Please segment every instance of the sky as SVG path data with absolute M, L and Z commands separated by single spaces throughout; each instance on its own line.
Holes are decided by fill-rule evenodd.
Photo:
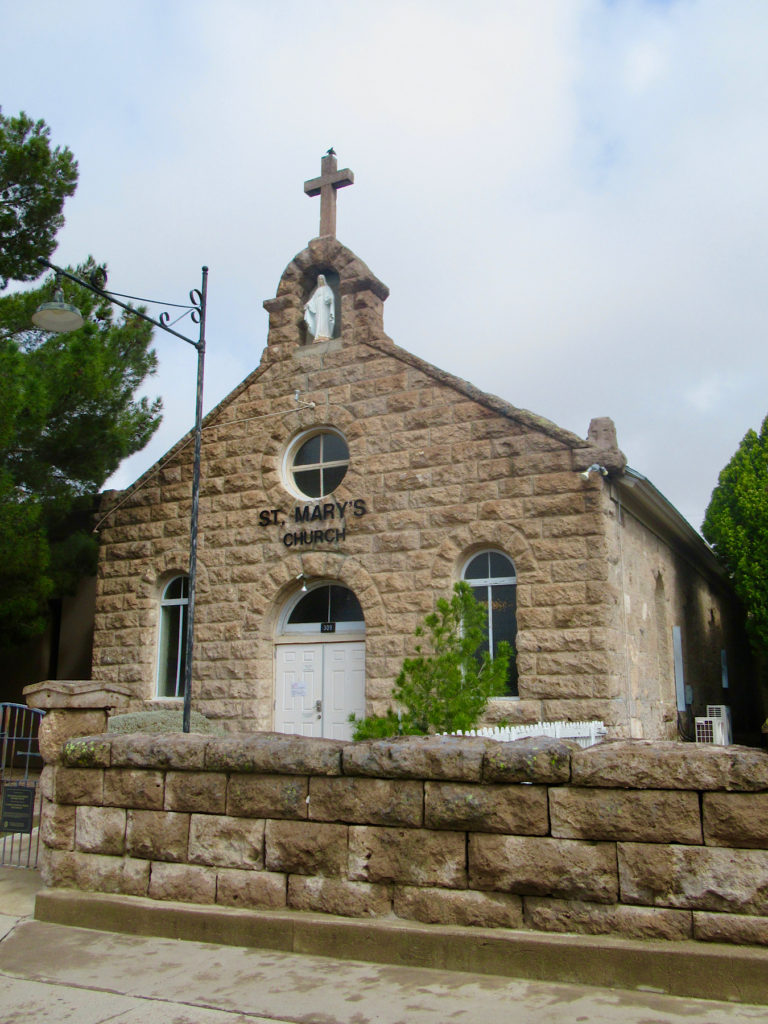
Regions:
M 383 326 L 396 345 L 585 438 L 592 417 L 611 416 L 626 458 L 699 529 L 716 479 L 748 429 L 758 429 L 768 410 L 768 59 L 768 3 L 763 0 L 323 0 L 182 0 L 40 0 L 4 5 L 0 43 L 0 103 L 7 116 L 23 111 L 48 123 L 55 144 L 70 147 L 80 163 L 79 190 L 68 202 L 54 262 L 78 263 L 89 254 L 108 264 L 110 289 L 180 304 L 200 282 L 200 267 L 210 266 L 204 409 L 209 410 L 257 366 L 268 335 L 263 300 L 274 296 L 283 269 L 319 230 L 319 201 L 303 195 L 303 181 L 319 175 L 321 155 L 332 145 L 356 184 L 339 192 L 337 236 L 390 288 Z M 126 487 L 193 426 L 196 358 L 185 343 L 156 331 L 159 371 L 145 390 L 164 399 L 165 420 L 150 446 L 121 465 L 108 486 Z

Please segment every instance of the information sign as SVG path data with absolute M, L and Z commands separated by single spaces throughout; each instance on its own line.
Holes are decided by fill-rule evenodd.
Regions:
M 32 834 L 33 822 L 35 795 L 36 790 L 34 786 L 7 784 L 2 788 L 2 803 L 0 807 L 0 832 L 11 833 L 23 833 Z

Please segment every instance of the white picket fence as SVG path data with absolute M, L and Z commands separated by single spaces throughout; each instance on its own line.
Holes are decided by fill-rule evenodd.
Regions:
M 458 731 L 450 735 L 477 736 L 502 741 L 511 741 L 533 736 L 543 735 L 560 739 L 575 740 L 580 746 L 585 748 L 600 742 L 605 738 L 606 730 L 603 721 L 594 721 L 585 722 L 540 722 L 536 724 L 486 727 L 464 732 Z

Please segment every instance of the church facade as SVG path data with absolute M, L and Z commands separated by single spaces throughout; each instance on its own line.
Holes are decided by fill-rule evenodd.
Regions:
M 733 706 L 736 719 L 753 698 L 751 669 L 733 593 L 708 547 L 644 477 L 628 468 L 609 419 L 593 419 L 586 440 L 486 393 L 397 347 L 384 331 L 383 308 L 389 290 L 336 237 L 333 225 L 286 266 L 275 297 L 264 303 L 269 315 L 268 341 L 259 366 L 204 420 L 191 707 L 237 730 L 270 730 L 347 738 L 349 715 L 385 709 L 404 656 L 413 653 L 414 630 L 462 578 L 487 605 L 489 645 L 508 639 L 516 653 L 506 695 L 491 702 L 489 721 L 603 720 L 612 736 L 675 738 L 679 723 L 712 703 Z M 105 495 L 93 649 L 93 678 L 130 687 L 133 710 L 179 704 L 183 677 L 192 450 L 186 437 L 125 493 Z

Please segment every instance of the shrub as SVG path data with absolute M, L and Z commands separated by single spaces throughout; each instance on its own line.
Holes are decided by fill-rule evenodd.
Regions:
M 436 611 L 426 616 L 423 625 L 417 628 L 415 635 L 426 639 L 427 651 L 418 643 L 415 657 L 405 659 L 393 690 L 393 697 L 402 710 L 397 711 L 390 706 L 384 715 L 374 715 L 359 719 L 352 715 L 349 720 L 355 723 L 354 739 L 382 738 L 390 736 L 465 731 L 475 727 L 490 698 L 505 692 L 509 661 L 513 654 L 509 644 L 502 642 L 493 660 L 488 650 L 480 650 L 486 638 L 486 606 L 476 601 L 468 584 L 457 582 L 450 600 L 442 598 L 437 601 Z

